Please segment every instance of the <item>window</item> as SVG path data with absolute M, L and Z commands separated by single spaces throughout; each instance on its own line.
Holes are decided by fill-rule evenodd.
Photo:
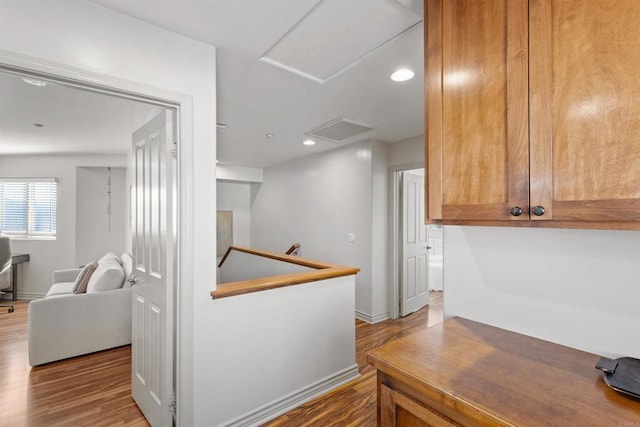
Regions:
M 55 239 L 56 233 L 57 187 L 57 179 L 53 178 L 0 178 L 0 233 L 7 236 L 32 239 Z

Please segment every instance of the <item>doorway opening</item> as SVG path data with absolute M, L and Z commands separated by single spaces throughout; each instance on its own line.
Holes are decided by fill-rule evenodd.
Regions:
M 150 416 L 140 403 L 135 391 L 132 395 L 149 420 L 158 425 L 172 425 L 176 416 L 176 405 L 179 376 L 177 359 L 179 346 L 177 333 L 179 292 L 180 214 L 180 165 L 178 161 L 179 143 L 181 125 L 180 106 L 182 101 L 170 101 L 141 93 L 154 93 L 154 89 L 146 88 L 139 93 L 129 91 L 131 85 L 106 77 L 104 86 L 94 83 L 95 77 L 76 72 L 73 79 L 47 72 L 0 63 L 0 72 L 21 79 L 39 82 L 40 87 L 46 86 L 55 87 L 57 96 L 68 90 L 110 100 L 118 99 L 148 105 L 146 116 L 140 123 L 149 123 L 162 116 L 168 132 L 160 141 L 155 134 L 149 134 L 155 145 L 144 153 L 145 158 L 166 160 L 166 180 L 160 176 L 158 164 L 145 163 L 145 170 L 137 174 L 132 167 L 141 155 L 135 152 L 135 128 L 129 129 L 126 141 L 126 182 L 124 191 L 129 194 L 125 199 L 127 212 L 115 212 L 110 208 L 115 207 L 113 194 L 116 184 L 116 167 L 101 167 L 107 171 L 107 180 L 103 190 L 106 200 L 106 212 L 109 229 L 117 223 L 113 218 L 117 213 L 129 217 L 120 222 L 125 223 L 126 246 L 121 250 L 134 255 L 133 267 L 140 283 L 140 272 L 146 272 L 155 278 L 162 276 L 166 283 L 162 307 L 150 300 L 155 318 L 146 314 L 136 316 L 135 309 L 133 315 L 132 345 L 134 355 L 132 376 L 139 376 L 142 371 L 149 373 L 148 381 L 152 400 L 157 403 L 155 411 L 161 413 L 160 417 Z M 141 246 L 136 243 L 137 224 L 132 213 L 136 211 L 135 186 L 138 178 L 155 186 L 161 182 L 164 192 L 151 195 L 149 206 L 144 205 L 144 217 L 151 221 L 140 231 L 151 244 L 156 243 L 157 251 L 146 250 L 136 255 L 137 249 Z M 162 205 L 167 207 L 156 216 L 148 216 L 151 204 L 161 205 L 155 201 L 163 201 Z M 58 102 L 57 114 L 68 106 L 61 97 L 50 103 Z M 135 346 L 144 346 L 144 351 L 138 351 L 142 356 L 136 357 Z M 84 116 L 74 117 L 77 129 Z M 135 277 L 126 277 L 125 282 L 136 284 Z M 95 165 L 74 165 L 81 170 Z M 140 292 L 131 292 L 140 303 Z M 49 118 L 53 120 L 54 113 L 49 113 Z M 59 153 L 57 157 L 64 157 L 64 153 Z M 40 64 L 34 63 L 34 67 L 38 68 Z M 146 364 L 142 370 L 140 363 Z
M 443 226 L 425 224 L 424 176 L 425 172 L 422 162 L 393 167 L 390 171 L 390 248 L 390 297 L 391 305 L 390 310 L 391 318 L 403 317 L 432 303 L 438 306 L 436 315 L 442 317 L 443 288 Z M 433 318 L 428 323 L 433 324 Z

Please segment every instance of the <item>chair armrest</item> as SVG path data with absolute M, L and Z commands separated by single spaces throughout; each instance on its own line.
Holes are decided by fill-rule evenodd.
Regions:
M 64 282 L 71 282 L 75 281 L 77 277 L 81 270 L 80 268 L 72 268 L 74 269 L 57 270 L 53 272 L 52 280 L 52 284 Z
M 131 343 L 131 322 L 132 292 L 131 288 L 85 294 L 74 294 L 57 296 L 31 301 L 28 307 L 28 337 L 29 361 L 32 366 L 115 347 Z

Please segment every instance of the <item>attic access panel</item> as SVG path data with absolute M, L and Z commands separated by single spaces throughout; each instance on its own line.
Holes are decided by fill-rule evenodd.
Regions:
M 306 15 L 289 30 L 286 34 L 264 53 L 260 60 L 318 82 L 323 83 L 422 21 L 422 17 L 416 14 L 395 0 L 346 1 L 342 0 L 322 0 Z

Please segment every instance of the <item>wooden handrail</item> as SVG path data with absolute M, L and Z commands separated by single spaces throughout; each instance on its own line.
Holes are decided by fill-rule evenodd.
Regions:
M 281 261 L 316 269 L 328 268 L 338 266 L 337 264 L 326 263 L 300 257 L 262 250 L 241 246 L 231 246 L 228 251 L 233 250 L 246 253 L 264 257 Z
M 238 250 L 242 252 L 252 253 L 256 255 L 266 254 L 266 251 L 260 251 L 249 248 L 246 248 L 238 246 L 230 246 L 226 251 L 217 266 L 217 267 L 221 268 L 224 263 L 233 249 Z M 300 243 L 294 243 L 287 251 L 284 255 L 291 255 L 295 250 L 300 248 Z
M 285 253 L 286 255 L 290 255 L 295 251 L 300 248 L 300 243 L 294 243 Z
M 295 256 L 261 250 L 239 246 L 231 246 L 227 251 L 218 266 L 221 266 L 224 261 L 232 250 L 246 253 L 306 267 L 312 269 L 308 271 L 279 275 L 226 283 L 220 285 L 216 290 L 211 292 L 212 299 L 216 299 L 288 286 L 356 274 L 361 270 L 355 267 L 349 267 L 336 264 L 320 262 Z
M 221 268 L 223 264 L 226 260 L 230 253 L 234 247 L 232 246 L 230 246 L 225 253 L 219 263 L 217 267 Z

